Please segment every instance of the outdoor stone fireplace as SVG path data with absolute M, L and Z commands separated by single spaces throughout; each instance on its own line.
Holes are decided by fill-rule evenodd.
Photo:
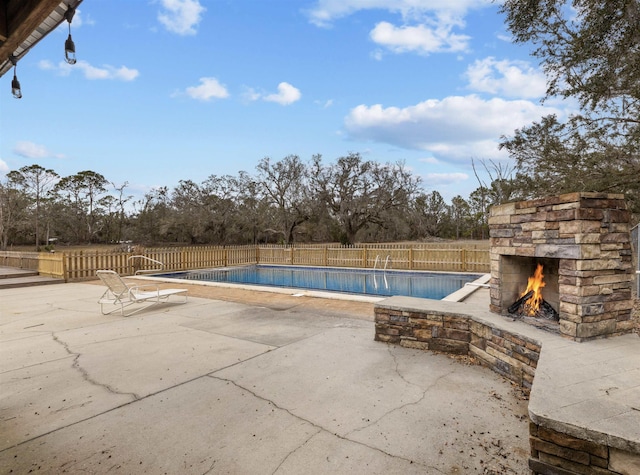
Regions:
M 489 218 L 491 249 L 490 309 L 493 313 L 508 314 L 508 308 L 521 296 L 538 264 L 542 264 L 545 284 L 542 292 L 544 299 L 559 314 L 559 322 L 544 322 L 547 328 L 554 327 L 562 335 L 578 341 L 633 332 L 634 323 L 631 319 L 633 274 L 630 235 L 630 215 L 622 194 L 586 193 L 572 193 L 558 196 L 501 205 L 493 207 Z

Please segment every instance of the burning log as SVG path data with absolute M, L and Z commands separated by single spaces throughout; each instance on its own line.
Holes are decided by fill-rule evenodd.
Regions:
M 545 286 L 543 278 L 543 266 L 538 264 L 533 276 L 529 278 L 526 290 L 521 297 L 508 307 L 509 314 L 517 314 L 544 318 L 557 321 L 559 320 L 559 314 L 550 304 L 543 299 L 542 294 L 542 290 Z
M 557 321 L 559 320 L 559 314 L 546 300 L 542 299 L 538 308 L 533 310 L 527 302 L 535 295 L 533 289 L 525 294 L 508 307 L 508 313 L 516 315 L 525 315 Z
M 547 301 L 543 300 L 539 309 L 538 313 L 541 317 L 556 321 L 559 321 L 559 314 Z
M 510 314 L 514 314 L 518 313 L 519 310 L 522 305 L 534 295 L 534 290 L 531 290 L 525 294 L 517 300 L 510 306 L 508 307 L 508 311 Z

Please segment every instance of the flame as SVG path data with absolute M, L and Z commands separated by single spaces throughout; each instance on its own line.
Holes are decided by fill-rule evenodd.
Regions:
M 537 313 L 543 300 L 542 294 L 542 290 L 545 286 L 545 282 L 543 280 L 543 266 L 539 263 L 533 276 L 528 278 L 528 284 L 526 290 L 521 295 L 521 297 L 527 294 L 528 292 L 533 291 L 534 293 L 525 303 L 524 305 L 527 310 L 529 316 L 533 316 Z

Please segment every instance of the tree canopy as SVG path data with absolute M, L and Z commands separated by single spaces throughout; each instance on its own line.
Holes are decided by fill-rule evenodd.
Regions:
M 554 96 L 578 101 L 579 111 L 563 122 L 553 115 L 515 131 L 514 136 L 502 138 L 501 144 L 516 161 L 519 180 L 528 185 L 531 197 L 574 191 L 624 192 L 635 214 L 640 211 L 640 81 L 640 5 L 637 0 L 505 0 L 501 9 L 506 16 L 506 23 L 516 42 L 534 44 L 532 54 L 539 59 L 548 79 L 547 100 Z

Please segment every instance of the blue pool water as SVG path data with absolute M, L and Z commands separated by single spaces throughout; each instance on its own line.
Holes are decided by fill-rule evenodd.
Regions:
M 370 270 L 312 267 L 254 265 L 241 267 L 201 270 L 169 273 L 153 276 L 202 281 L 220 282 L 318 290 L 377 296 L 410 296 L 422 298 L 441 299 L 480 277 L 480 274 L 466 274 Z

